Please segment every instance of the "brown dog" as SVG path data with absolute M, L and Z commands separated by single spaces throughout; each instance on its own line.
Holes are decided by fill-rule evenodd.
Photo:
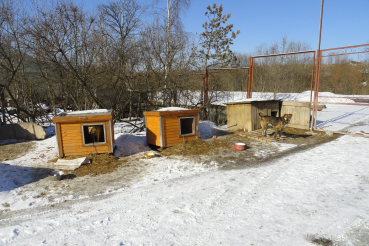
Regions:
M 287 126 L 287 125 L 290 121 L 292 116 L 292 114 L 284 114 L 282 117 L 266 116 L 261 112 L 259 112 L 259 116 L 261 117 L 261 127 L 262 127 L 261 131 L 261 135 L 265 137 L 266 137 L 267 131 L 267 130 L 269 126 L 276 127 L 276 130 L 274 134 L 274 138 L 276 139 L 278 133 L 281 138 L 281 135 L 283 131 Z
M 90 125 L 92 126 L 88 126 L 88 131 L 91 136 L 93 135 L 96 136 L 97 141 L 95 142 L 100 142 L 100 135 L 103 130 L 103 126 L 101 125 Z

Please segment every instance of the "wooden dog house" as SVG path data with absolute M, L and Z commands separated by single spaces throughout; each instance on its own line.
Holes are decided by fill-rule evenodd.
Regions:
M 177 145 L 185 141 L 196 139 L 199 135 L 199 116 L 200 110 L 190 110 L 178 108 L 166 108 L 159 111 L 149 111 L 142 113 L 145 117 L 146 129 L 146 135 L 148 144 L 163 147 L 169 147 Z
M 53 118 L 53 121 L 56 125 L 56 131 L 59 157 L 96 153 L 113 153 L 114 147 L 114 137 L 113 118 L 112 111 L 104 109 L 97 110 L 92 110 L 64 113 L 63 113 Z
M 242 101 L 226 103 L 227 113 L 227 127 L 229 131 L 238 131 L 238 130 L 250 132 L 261 128 L 260 123 L 260 119 L 259 112 L 263 112 L 264 115 L 275 116 L 280 117 L 280 100 L 248 99 Z

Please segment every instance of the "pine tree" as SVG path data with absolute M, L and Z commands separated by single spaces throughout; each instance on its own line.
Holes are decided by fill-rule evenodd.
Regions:
M 203 102 L 204 112 L 204 120 L 207 116 L 206 111 L 206 106 L 208 106 L 208 68 L 210 65 L 218 67 L 225 67 L 235 65 L 237 61 L 236 57 L 231 50 L 229 46 L 233 44 L 233 41 L 240 32 L 240 30 L 235 31 L 237 32 L 232 31 L 233 24 L 225 25 L 228 20 L 231 16 L 231 14 L 223 15 L 223 8 L 221 4 L 218 8 L 215 2 L 212 7 L 209 5 L 205 14 L 209 20 L 209 22 L 207 21 L 202 25 L 205 31 L 200 34 L 200 44 L 202 48 L 199 52 L 204 60 L 205 75 L 204 80 L 204 98 Z M 231 32 L 231 37 L 228 36 Z

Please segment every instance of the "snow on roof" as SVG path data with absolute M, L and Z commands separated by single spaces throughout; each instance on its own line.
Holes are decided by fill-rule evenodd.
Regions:
M 95 109 L 93 110 L 86 110 L 80 111 L 64 112 L 60 113 L 57 117 L 72 117 L 79 116 L 96 115 L 107 115 L 111 114 L 111 110 L 105 109 Z
M 186 110 L 190 110 L 186 108 L 176 107 L 165 107 L 167 108 L 162 108 L 156 111 L 177 111 Z
M 273 99 L 257 98 L 249 98 L 247 99 L 238 100 L 234 101 L 225 103 L 226 105 L 229 104 L 239 104 L 252 102 L 257 101 L 267 101 L 278 100 L 279 102 L 279 99 Z
M 70 114 L 89 114 L 104 113 L 108 113 L 111 111 L 107 109 L 93 109 L 95 110 L 91 110 L 75 111 L 66 113 L 69 115 Z

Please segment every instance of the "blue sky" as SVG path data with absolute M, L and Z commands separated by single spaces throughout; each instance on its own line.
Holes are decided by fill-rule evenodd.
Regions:
M 321 0 L 229 0 L 225 1 L 205 0 L 192 0 L 191 7 L 181 16 L 187 32 L 198 33 L 203 31 L 202 24 L 207 20 L 204 14 L 207 6 L 214 3 L 223 5 L 223 14 L 231 13 L 232 17 L 230 18 L 228 23 L 233 23 L 235 30 L 240 30 L 241 32 L 237 37 L 232 48 L 233 51 L 237 52 L 254 53 L 257 46 L 264 43 L 269 44 L 275 41 L 280 41 L 283 36 L 287 36 L 288 40 L 299 41 L 309 43 L 314 50 L 318 48 L 319 27 L 321 4 Z M 369 0 L 324 0 L 324 7 L 321 49 L 349 46 L 369 43 Z M 92 8 L 100 3 L 104 3 L 106 0 L 75 0 L 75 2 L 83 2 L 88 8 Z M 150 3 L 153 1 L 147 0 L 140 0 L 138 1 Z M 162 5 L 166 3 L 166 0 L 161 0 Z

